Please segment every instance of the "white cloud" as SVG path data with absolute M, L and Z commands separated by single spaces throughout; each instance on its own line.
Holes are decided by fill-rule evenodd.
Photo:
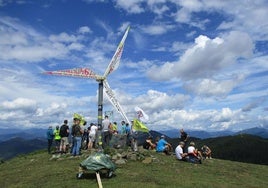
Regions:
M 116 0 L 116 6 L 120 8 L 125 9 L 126 11 L 130 13 L 137 14 L 141 13 L 145 11 L 143 7 L 142 8 L 142 4 L 144 0 L 129 1 L 121 0 Z
M 92 33 L 92 31 L 88 26 L 84 26 L 82 27 L 81 27 L 78 29 L 78 33 L 84 34 L 88 33 Z
M 185 89 L 191 92 L 192 93 L 194 93 L 199 96 L 203 96 L 210 97 L 210 96 L 215 97 L 224 97 L 233 90 L 233 88 L 237 86 L 243 79 L 243 77 L 237 77 L 239 78 L 234 78 L 227 80 L 220 81 L 209 79 L 195 80 L 197 81 L 187 82 L 185 84 Z
M 2 105 L 3 109 L 10 110 L 30 109 L 29 108 L 31 109 L 36 107 L 36 101 L 30 99 L 22 98 L 18 98 L 13 101 L 6 101 L 2 102 Z
M 67 34 L 68 33 L 62 32 L 64 33 L 61 33 L 57 35 L 51 35 L 49 36 L 49 40 L 53 42 L 61 42 L 65 43 L 76 42 L 77 40 L 76 36 Z
M 18 62 L 39 62 L 49 58 L 61 59 L 69 55 L 72 50 L 81 50 L 85 46 L 81 43 L 83 38 L 78 35 L 70 35 L 65 32 L 58 34 L 51 34 L 50 36 L 46 36 L 39 33 L 33 29 L 29 26 L 24 26 L 19 20 L 6 17 L 2 17 L 0 24 L 1 27 L 0 34 L 2 36 L 0 40 L 0 59 L 5 60 L 6 62 L 14 60 Z
M 199 36 L 195 41 L 195 45 L 187 50 L 185 52 L 180 58 L 179 62 L 169 63 L 171 62 L 164 63 L 161 67 L 153 66 L 148 72 L 148 76 L 153 79 L 158 80 L 166 80 L 174 78 L 179 78 L 185 80 L 193 80 L 201 78 L 206 78 L 212 76 L 227 67 L 235 63 L 237 59 L 242 57 L 245 58 L 250 57 L 253 52 L 253 43 L 249 36 L 245 33 L 239 32 L 230 32 L 229 35 L 223 36 L 223 38 L 219 38 L 211 39 L 205 36 Z M 155 74 L 156 71 L 159 74 Z
M 166 33 L 173 28 L 175 27 L 171 25 L 157 24 L 153 24 L 155 25 L 143 26 L 142 28 L 143 32 L 151 35 L 161 35 L 165 33 Z

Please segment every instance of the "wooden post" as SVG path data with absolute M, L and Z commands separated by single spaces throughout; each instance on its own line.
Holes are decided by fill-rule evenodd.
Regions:
M 103 188 L 100 176 L 99 172 L 96 172 L 96 175 L 99 188 Z

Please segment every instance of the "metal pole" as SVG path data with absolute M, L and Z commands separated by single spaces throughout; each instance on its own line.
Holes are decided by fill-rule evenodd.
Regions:
M 102 121 L 103 117 L 102 119 L 103 109 L 103 80 L 99 80 L 99 84 L 98 97 L 98 130 L 96 134 L 96 140 L 98 147 L 99 150 L 103 149 L 102 148 Z
M 101 127 L 102 125 L 102 121 L 103 117 L 102 119 L 103 111 L 103 80 L 100 80 L 99 83 L 99 89 L 98 94 L 99 92 L 98 99 L 98 126 Z

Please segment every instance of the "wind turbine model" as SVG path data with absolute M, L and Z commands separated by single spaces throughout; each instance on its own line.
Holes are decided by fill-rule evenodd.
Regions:
M 113 105 L 122 116 L 126 122 L 130 123 L 124 111 L 123 111 L 121 106 L 117 100 L 106 79 L 109 74 L 118 68 L 122 54 L 124 45 L 124 43 L 128 34 L 130 27 L 131 26 L 128 26 L 125 33 L 118 46 L 116 51 L 111 60 L 103 76 L 95 74 L 93 71 L 88 68 L 77 68 L 65 70 L 54 71 L 50 71 L 44 72 L 46 74 L 64 76 L 80 77 L 85 78 L 92 78 L 99 82 L 98 95 L 98 126 L 102 125 L 103 103 L 103 88 L 105 88 L 105 93 L 107 94 L 108 98 Z

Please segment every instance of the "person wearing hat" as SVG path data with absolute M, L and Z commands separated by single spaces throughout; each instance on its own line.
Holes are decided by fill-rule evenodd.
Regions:
M 188 150 L 189 161 L 195 163 L 201 163 L 202 156 L 201 152 L 196 149 L 195 146 L 195 144 L 192 140 L 189 145 Z
M 74 123 L 72 127 L 73 144 L 72 151 L 72 155 L 75 156 L 80 155 L 80 151 L 82 139 L 82 134 L 83 136 L 84 131 L 80 125 L 80 119 L 76 118 L 74 118 Z
M 188 161 L 188 153 L 183 153 L 183 149 L 185 145 L 186 144 L 182 141 L 180 141 L 178 146 L 177 146 L 175 150 L 176 158 L 179 160 L 184 161 Z
M 172 147 L 170 143 L 169 143 L 165 140 L 165 136 L 163 135 L 162 135 L 160 140 L 158 142 L 156 147 L 156 151 L 159 152 L 163 152 L 168 155 L 170 155 L 170 153 L 172 149 Z

